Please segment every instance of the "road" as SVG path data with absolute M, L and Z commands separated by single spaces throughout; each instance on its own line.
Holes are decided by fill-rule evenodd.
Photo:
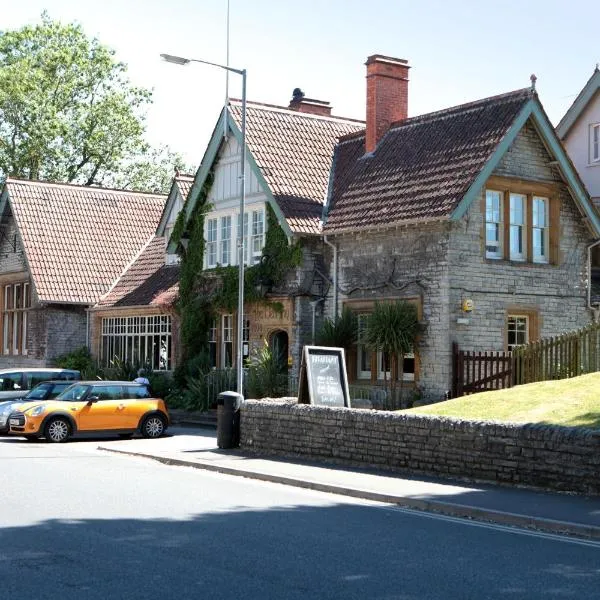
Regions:
M 376 503 L 169 465 L 97 451 L 98 441 L 75 441 L 64 445 L 32 444 L 12 438 L 0 438 L 0 598 L 82 600 L 176 598 L 267 600 L 326 599 L 408 600 L 578 598 L 594 598 L 600 588 L 600 543 L 543 534 L 410 511 Z

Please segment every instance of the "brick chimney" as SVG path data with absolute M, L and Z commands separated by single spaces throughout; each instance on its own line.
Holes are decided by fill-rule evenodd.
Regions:
M 288 108 L 300 112 L 323 116 L 330 116 L 332 108 L 329 102 L 314 99 L 306 98 L 304 92 L 299 88 L 295 88 L 293 91 L 293 96 Z
M 373 152 L 382 136 L 386 133 L 392 123 L 407 118 L 408 110 L 408 61 L 379 55 L 373 55 L 368 58 L 366 63 L 367 69 L 366 130 L 365 148 L 367 153 Z

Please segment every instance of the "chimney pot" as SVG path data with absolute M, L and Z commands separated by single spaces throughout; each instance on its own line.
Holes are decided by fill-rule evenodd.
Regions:
M 329 102 L 308 98 L 306 98 L 304 92 L 299 88 L 295 88 L 292 94 L 292 98 L 289 105 L 289 109 L 300 112 L 323 116 L 330 116 L 332 108 Z
M 409 68 L 408 61 L 376 54 L 368 57 L 366 64 L 367 68 L 366 134 L 365 147 L 367 153 L 373 152 L 381 138 L 387 131 L 393 122 L 406 119 L 408 115 L 408 72 Z

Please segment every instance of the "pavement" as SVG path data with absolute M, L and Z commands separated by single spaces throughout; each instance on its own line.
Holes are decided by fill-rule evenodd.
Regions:
M 240 448 L 224 450 L 217 447 L 216 432 L 212 427 L 172 427 L 169 431 L 170 435 L 156 440 L 137 439 L 99 442 L 99 450 L 151 459 L 167 464 L 194 468 L 336 494 L 397 505 L 405 508 L 440 513 L 446 515 L 596 540 L 600 540 L 600 498 L 523 488 L 437 479 L 420 476 L 416 477 L 366 468 L 352 468 L 339 465 L 293 458 L 268 457 L 254 454 Z

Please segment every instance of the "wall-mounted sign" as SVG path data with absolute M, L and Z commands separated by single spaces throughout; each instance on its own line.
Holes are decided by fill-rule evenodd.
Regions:
M 350 402 L 344 349 L 314 346 L 304 346 L 300 371 L 298 403 L 303 403 L 322 406 L 339 407 L 350 407 Z
M 470 312 L 473 310 L 474 306 L 473 300 L 469 298 L 467 298 L 462 300 L 462 310 L 465 312 Z

